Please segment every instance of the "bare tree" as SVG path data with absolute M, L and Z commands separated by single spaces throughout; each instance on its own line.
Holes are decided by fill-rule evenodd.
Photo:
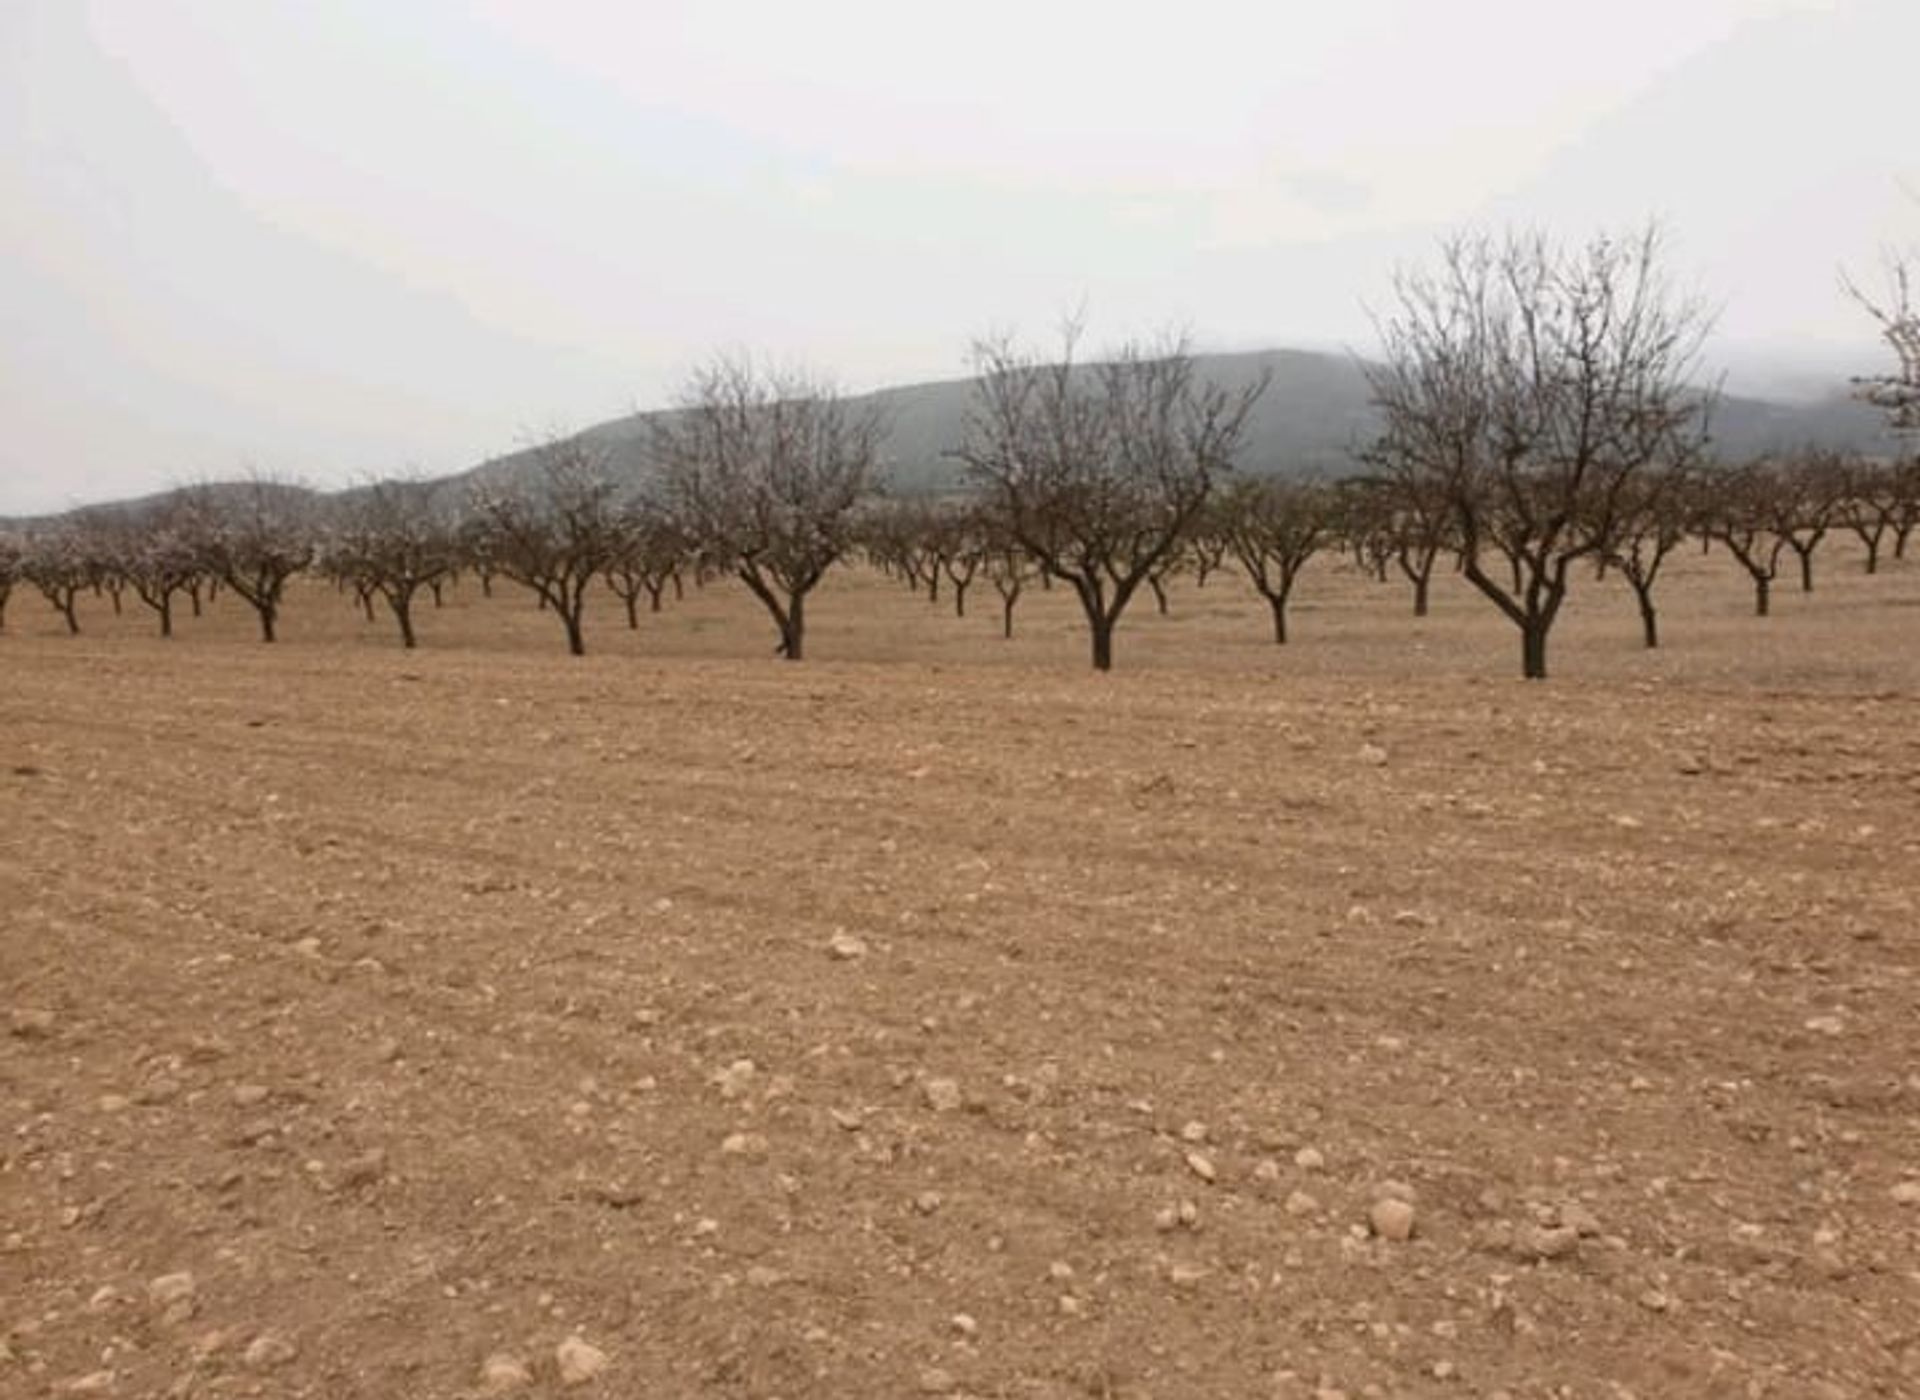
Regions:
M 679 410 L 654 420 L 653 452 L 662 474 L 663 498 L 676 524 L 715 563 L 732 571 L 765 607 L 778 629 L 780 655 L 796 663 L 804 656 L 805 602 L 826 572 L 857 543 L 860 507 L 878 488 L 878 449 L 885 430 L 877 405 L 850 403 L 823 381 L 805 373 L 766 373 L 744 357 L 720 357 L 694 373 L 682 394 Z
M 472 528 L 470 547 L 498 573 L 535 593 L 542 606 L 561 620 L 571 655 L 586 655 L 583 622 L 586 595 L 592 579 L 616 557 L 625 528 L 615 486 L 598 454 L 580 438 L 554 435 L 535 447 L 533 480 L 517 486 L 476 488 L 471 498 Z
M 1889 425 L 1897 432 L 1920 432 L 1920 310 L 1914 299 L 1912 262 L 1903 256 L 1887 258 L 1883 291 L 1869 294 L 1849 277 L 1841 278 L 1847 291 L 1879 326 L 1882 339 L 1894 355 L 1895 368 L 1890 372 L 1854 378 L 1856 395 L 1886 412 Z
M 634 501 L 623 512 L 617 550 L 603 572 L 608 588 L 623 602 L 629 630 L 639 630 L 638 600 L 644 593 L 652 613 L 662 612 L 664 592 L 671 582 L 678 588 L 678 579 L 689 553 L 689 545 L 676 526 L 656 508 Z
M 161 638 L 173 637 L 173 610 L 176 596 L 193 590 L 203 575 L 203 552 L 187 511 L 176 500 L 162 505 L 135 524 L 121 567 L 139 599 L 155 614 Z
M 1272 477 L 1240 480 L 1226 491 L 1220 516 L 1230 547 L 1245 576 L 1271 607 L 1275 643 L 1284 645 L 1288 641 L 1286 609 L 1300 571 L 1331 539 L 1335 523 L 1335 496 L 1330 487 L 1317 483 L 1286 482 Z
M 1630 485 L 1659 461 L 1685 456 L 1704 434 L 1707 403 L 1690 381 L 1708 319 L 1699 306 L 1673 298 L 1658 273 L 1658 237 L 1652 229 L 1628 241 L 1599 237 L 1575 252 L 1562 251 L 1540 236 L 1456 239 L 1445 246 L 1439 273 L 1405 273 L 1397 279 L 1398 310 L 1382 327 L 1385 358 L 1367 371 L 1387 430 L 1370 455 L 1411 489 L 1436 491 L 1450 506 L 1465 575 L 1521 632 L 1523 677 L 1546 677 L 1548 636 L 1568 592 L 1570 570 L 1579 559 L 1604 556 L 1622 530 Z
M 364 487 L 344 504 L 335 523 L 326 551 L 330 567 L 353 579 L 367 601 L 376 593 L 385 601 L 397 625 L 404 650 L 418 645 L 412 611 L 420 589 L 431 589 L 454 570 L 459 560 L 458 526 L 437 503 L 432 486 L 424 481 L 386 480 Z
M 1782 459 L 1772 471 L 1773 485 L 1764 497 L 1772 513 L 1772 531 L 1798 558 L 1803 593 L 1813 591 L 1812 555 L 1831 527 L 1840 518 L 1847 483 L 1841 455 L 1810 448 L 1802 453 Z
M 1866 551 L 1864 568 L 1867 574 L 1878 573 L 1883 546 L 1889 534 L 1896 532 L 1909 505 L 1901 488 L 1899 469 L 1890 464 L 1867 461 L 1855 454 L 1843 459 L 1840 466 L 1842 481 L 1839 519 L 1860 541 Z
M 1723 544 L 1749 578 L 1754 588 L 1755 615 L 1764 617 L 1770 614 L 1771 589 L 1786 542 L 1773 528 L 1780 515 L 1773 499 L 1779 487 L 1771 463 L 1758 461 L 1708 474 L 1702 487 L 1700 521 L 1711 538 Z
M 22 555 L 20 541 L 10 534 L 0 531 L 0 631 L 4 630 L 7 604 L 17 581 L 22 577 Z
M 1111 670 L 1114 628 L 1137 590 L 1183 541 L 1221 475 L 1231 470 L 1249 413 L 1266 386 L 1265 377 L 1236 391 L 1200 380 L 1187 341 L 1175 338 L 1151 349 L 1128 345 L 1106 363 L 1083 367 L 1074 360 L 1080 328 L 1068 325 L 1060 358 L 1046 363 L 1002 339 L 982 341 L 974 347 L 977 373 L 964 444 L 956 453 L 1013 541 L 1035 560 L 1044 577 L 1060 578 L 1075 590 L 1088 624 L 1094 668 Z
M 1638 475 L 1622 496 L 1622 526 L 1608 547 L 1604 560 L 1619 570 L 1634 594 L 1642 624 L 1645 648 L 1658 648 L 1660 637 L 1654 591 L 1665 559 L 1690 535 L 1697 506 L 1696 478 L 1690 462 L 1678 462 Z
M 311 500 L 304 488 L 257 476 L 243 482 L 214 487 L 194 487 L 182 498 L 208 571 L 256 612 L 263 642 L 274 643 L 287 583 L 311 563 L 316 552 Z
M 69 523 L 47 531 L 29 534 L 25 539 L 21 555 L 20 572 L 61 615 L 69 634 L 77 636 L 81 630 L 77 612 L 77 596 L 91 585 L 95 573 L 84 536 Z

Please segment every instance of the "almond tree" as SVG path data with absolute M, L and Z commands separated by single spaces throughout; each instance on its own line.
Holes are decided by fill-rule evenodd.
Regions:
M 1266 387 L 1265 377 L 1237 391 L 1199 380 L 1188 343 L 1176 339 L 1152 348 L 1129 345 L 1105 363 L 1082 367 L 1074 359 L 1079 327 L 1068 325 L 1060 358 L 1046 362 L 1002 339 L 983 341 L 974 347 L 977 372 L 964 443 L 956 453 L 1007 535 L 1035 561 L 1042 574 L 1072 586 L 1087 620 L 1094 669 L 1111 670 L 1114 630 L 1134 594 L 1183 542 L 1221 476 L 1230 471 L 1251 409 Z
M 472 496 L 469 547 L 497 573 L 534 592 L 544 609 L 552 611 L 563 625 L 570 655 L 586 655 L 583 623 L 585 600 L 590 583 L 617 555 L 625 528 L 623 507 L 601 457 L 580 438 L 552 437 L 536 446 L 531 480 L 517 485 L 477 487 Z
M 141 602 L 155 613 L 161 638 L 173 637 L 173 609 L 176 596 L 191 591 L 203 575 L 202 550 L 186 514 L 175 502 L 154 511 L 136 525 L 120 566 Z
M 1696 480 L 1689 463 L 1674 463 L 1638 476 L 1622 497 L 1622 525 L 1603 558 L 1619 570 L 1633 591 L 1643 626 L 1643 644 L 1650 649 L 1659 647 L 1658 615 L 1653 592 L 1665 560 L 1691 533 L 1697 508 Z
M 420 481 L 388 480 L 366 487 L 345 503 L 334 526 L 327 551 L 331 568 L 353 579 L 368 601 L 376 592 L 387 604 L 399 630 L 403 650 L 418 646 L 412 611 L 419 590 L 432 587 L 452 573 L 460 560 L 458 526 L 437 503 L 431 485 Z
M 1782 461 L 1773 472 L 1773 489 L 1765 496 L 1772 513 L 1773 532 L 1799 560 L 1802 592 L 1813 592 L 1812 554 L 1840 516 L 1847 482 L 1839 455 L 1813 450 Z
M 1232 553 L 1251 584 L 1270 605 L 1276 644 L 1287 643 L 1286 608 L 1297 577 L 1305 564 L 1333 538 L 1336 500 L 1331 489 L 1318 483 L 1287 482 L 1272 477 L 1240 480 L 1226 491 L 1219 517 Z
M 679 590 L 679 576 L 688 554 L 687 543 L 678 530 L 658 509 L 635 501 L 625 509 L 616 554 L 603 573 L 608 587 L 623 602 L 629 630 L 639 630 L 638 600 L 644 593 L 652 613 L 662 612 L 664 591 L 670 582 Z
M 1878 572 L 1883 545 L 1889 534 L 1896 531 L 1909 505 L 1900 488 L 1899 470 L 1890 464 L 1870 462 L 1854 454 L 1842 460 L 1840 468 L 1842 480 L 1839 520 L 1859 539 L 1866 551 L 1864 571 L 1870 575 Z
M 1754 588 L 1755 616 L 1769 616 L 1772 584 L 1777 575 L 1779 558 L 1787 542 L 1772 528 L 1780 515 L 1773 499 L 1780 487 L 1772 465 L 1762 460 L 1729 469 L 1723 468 L 1706 476 L 1701 492 L 1700 528 L 1723 545 L 1748 576 Z
M 77 596 L 92 584 L 95 568 L 81 533 L 69 524 L 45 532 L 28 534 L 22 550 L 20 572 L 61 615 L 69 635 L 79 636 L 81 630 L 77 614 Z
M 6 610 L 13 588 L 21 576 L 21 548 L 18 540 L 9 534 L 0 533 L 0 631 L 4 630 Z
M 1690 381 L 1707 320 L 1698 306 L 1673 299 L 1658 273 L 1658 239 L 1652 229 L 1630 241 L 1601 237 L 1574 251 L 1561 250 L 1540 235 L 1458 239 L 1446 244 L 1438 273 L 1414 272 L 1397 278 L 1397 312 L 1383 324 L 1384 356 L 1367 372 L 1387 429 L 1370 456 L 1411 489 L 1436 492 L 1450 508 L 1465 576 L 1520 632 L 1524 678 L 1546 677 L 1548 637 L 1568 592 L 1571 568 L 1582 559 L 1603 557 L 1620 535 L 1632 483 L 1659 462 L 1685 456 L 1704 435 L 1706 402 Z
M 193 488 L 184 499 L 205 566 L 218 580 L 256 611 L 263 643 L 273 643 L 287 583 L 314 560 L 316 545 L 310 495 L 300 487 L 256 476 L 243 483 Z
M 804 658 L 805 602 L 827 571 L 858 543 L 861 507 L 879 488 L 878 450 L 886 428 L 876 405 L 848 402 L 825 381 L 804 373 L 769 373 L 742 357 L 721 357 L 695 372 L 684 389 L 678 410 L 655 420 L 652 448 L 661 473 L 662 500 L 675 524 L 712 562 L 733 572 L 766 608 L 779 634 L 778 652 L 790 662 Z

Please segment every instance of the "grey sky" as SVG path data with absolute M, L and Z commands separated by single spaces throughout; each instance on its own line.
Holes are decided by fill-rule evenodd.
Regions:
M 692 363 L 719 346 L 805 359 L 856 387 L 963 373 L 969 337 L 997 325 L 1044 330 L 1084 298 L 1098 339 L 1184 322 L 1209 346 L 1370 345 L 1364 302 L 1381 303 L 1390 269 L 1462 223 L 1538 223 L 1573 237 L 1657 215 L 1668 224 L 1675 270 L 1723 307 L 1719 355 L 1737 374 L 1874 367 L 1873 333 L 1835 288 L 1841 264 L 1871 272 L 1884 245 L 1920 238 L 1920 159 L 1911 142 L 1918 0 L 1382 0 L 1154 5 L 975 0 L 964 6 L 546 0 L 0 0 L 0 511 L 41 510 L 254 467 L 325 483 L 409 468 L 455 471 L 534 432 L 662 403 Z

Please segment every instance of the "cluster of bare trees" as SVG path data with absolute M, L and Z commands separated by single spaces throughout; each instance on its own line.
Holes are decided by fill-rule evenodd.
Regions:
M 1649 648 L 1661 642 L 1656 592 L 1666 563 L 1688 540 L 1722 554 L 1752 582 L 1756 612 L 1765 616 L 1784 559 L 1811 592 L 1816 550 L 1837 532 L 1859 538 L 1869 573 L 1905 553 L 1920 518 L 1920 459 L 1874 460 L 1816 449 L 1729 466 L 1710 457 L 1713 396 L 1696 371 L 1707 316 L 1665 285 L 1655 234 L 1565 248 L 1536 235 L 1453 240 L 1433 268 L 1402 273 L 1369 378 L 1384 430 L 1356 453 L 1363 471 L 1339 482 L 1286 480 L 1286 463 L 1248 460 L 1248 425 L 1266 381 L 1231 388 L 1208 381 L 1183 337 L 1083 359 L 1074 323 L 1056 353 L 1039 354 L 1004 338 L 980 342 L 963 440 L 952 448 L 971 489 L 950 499 L 886 499 L 879 464 L 887 427 L 874 409 L 806 373 L 770 371 L 743 357 L 719 358 L 691 376 L 675 409 L 652 420 L 645 477 L 613 472 L 588 437 L 555 436 L 533 449 L 519 475 L 460 492 L 446 485 L 384 481 L 326 501 L 272 480 L 186 489 L 142 509 L 94 509 L 0 539 L 0 625 L 19 585 L 36 589 L 77 633 L 81 595 L 137 599 L 172 636 L 176 604 L 228 592 L 251 608 L 271 643 L 290 581 L 312 571 L 352 594 L 370 621 L 384 602 L 405 648 L 417 645 L 416 603 L 471 573 L 490 597 L 496 577 L 518 585 L 561 624 L 570 653 L 584 654 L 587 601 L 603 586 L 621 601 L 630 629 L 693 582 L 732 576 L 765 607 L 787 660 L 804 656 L 808 598 L 831 569 L 856 555 L 962 617 L 980 579 L 996 591 L 1005 637 L 1028 589 L 1064 587 L 1080 604 L 1095 669 L 1112 667 L 1117 626 L 1142 588 L 1166 611 L 1170 579 L 1236 573 L 1267 604 L 1275 643 L 1288 642 L 1288 605 L 1310 560 L 1339 553 L 1384 582 L 1398 573 L 1425 617 L 1435 572 L 1451 566 L 1519 632 L 1523 676 L 1545 677 L 1549 634 L 1584 566 L 1629 585 Z M 1896 429 L 1920 428 L 1920 332 L 1901 267 L 1885 300 L 1861 297 L 1896 356 L 1898 371 L 1860 382 Z

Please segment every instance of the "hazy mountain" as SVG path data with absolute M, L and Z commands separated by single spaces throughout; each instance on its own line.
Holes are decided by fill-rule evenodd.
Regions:
M 1276 350 L 1199 356 L 1201 372 L 1230 387 L 1249 383 L 1264 370 L 1271 373 L 1270 385 L 1254 413 L 1240 461 L 1243 471 L 1290 476 L 1343 475 L 1356 470 L 1352 449 L 1376 436 L 1380 426 L 1361 363 L 1349 357 L 1319 352 Z M 1892 445 L 1879 412 L 1839 395 L 1824 400 L 1800 403 L 1728 395 L 1720 400 L 1712 423 L 1716 452 L 1726 460 L 1741 460 L 1767 452 L 1814 445 L 1883 453 Z M 884 450 L 893 489 L 900 493 L 945 492 L 964 486 L 962 466 L 948 454 L 962 441 L 970 394 L 969 380 L 954 380 L 879 390 L 869 397 L 881 404 L 892 427 Z M 647 473 L 648 413 L 599 424 L 583 433 L 617 471 L 640 478 Z M 531 451 L 498 457 L 446 481 L 449 486 L 510 480 L 531 469 Z
M 1379 429 L 1361 362 L 1347 356 L 1312 351 L 1276 350 L 1199 356 L 1200 372 L 1228 386 L 1243 385 L 1268 370 L 1271 384 L 1255 410 L 1239 463 L 1244 471 L 1292 476 L 1340 476 L 1356 469 L 1351 449 L 1374 438 Z M 1796 402 L 1729 395 L 1720 400 L 1712 425 L 1716 452 L 1727 461 L 1810 445 L 1886 453 L 1894 446 L 1877 411 L 1837 394 L 1821 401 Z M 954 491 L 966 485 L 961 465 L 948 454 L 962 441 L 971 390 L 969 381 L 963 379 L 882 389 L 867 397 L 880 403 L 892 428 L 883 451 L 892 490 L 906 494 Z M 651 412 L 611 420 L 586 429 L 581 436 L 598 449 L 611 469 L 638 484 L 647 476 Z M 533 471 L 532 448 L 488 460 L 436 483 L 449 500 L 458 499 L 473 484 L 511 482 Z

